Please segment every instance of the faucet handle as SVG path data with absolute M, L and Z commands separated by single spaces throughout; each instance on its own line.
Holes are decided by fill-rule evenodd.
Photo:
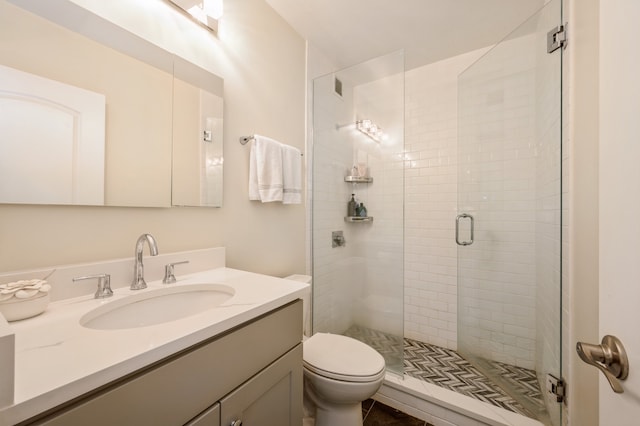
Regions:
M 189 263 L 188 259 L 187 261 L 183 261 L 170 263 L 166 265 L 165 266 L 165 275 L 163 279 L 163 283 L 165 284 L 169 284 L 174 283 L 177 281 L 175 276 L 174 273 L 174 266 L 176 265 Z
M 98 280 L 98 288 L 95 294 L 94 293 L 94 298 L 98 299 L 111 297 L 114 294 L 110 286 L 110 274 L 98 274 L 96 275 L 92 275 L 77 277 L 72 279 L 73 282 L 85 280 L 96 279 Z

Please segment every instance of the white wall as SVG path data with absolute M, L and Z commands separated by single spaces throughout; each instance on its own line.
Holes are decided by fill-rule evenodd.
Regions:
M 0 270 L 5 271 L 44 266 L 132 256 L 136 237 L 143 232 L 152 232 L 158 241 L 160 252 L 165 252 L 226 245 L 228 266 L 280 276 L 305 272 L 305 206 L 264 205 L 247 201 L 249 148 L 237 143 L 240 136 L 256 133 L 267 135 L 303 150 L 305 145 L 305 41 L 262 0 L 227 0 L 218 35 L 201 28 L 160 0 L 117 1 L 77 0 L 76 2 L 221 76 L 224 80 L 225 117 L 224 140 L 224 205 L 221 209 L 199 208 L 173 208 L 167 209 L 1 205 L 0 210 Z

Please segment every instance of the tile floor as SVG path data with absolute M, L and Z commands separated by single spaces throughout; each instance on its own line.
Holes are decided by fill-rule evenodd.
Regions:
M 363 419 L 363 426 L 434 426 L 424 421 L 416 418 L 409 415 L 372 399 L 368 399 L 362 403 Z
M 502 378 L 519 386 L 518 394 L 524 395 L 524 402 L 527 408 L 507 394 L 470 363 L 459 355 L 456 351 L 405 338 L 403 346 L 404 368 L 405 374 L 514 412 L 530 417 L 535 418 L 534 412 L 544 409 L 535 371 L 520 368 L 500 363 L 492 363 L 491 367 L 497 370 Z M 397 351 L 389 346 L 393 344 L 397 347 L 398 340 L 378 331 L 356 326 L 349 328 L 344 334 L 366 342 L 384 356 L 388 365 L 399 362 L 390 357 L 399 358 Z

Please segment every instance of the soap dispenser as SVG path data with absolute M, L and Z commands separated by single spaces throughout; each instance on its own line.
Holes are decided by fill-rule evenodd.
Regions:
M 352 195 L 351 199 L 348 203 L 348 211 L 347 216 L 352 217 L 356 216 L 356 206 L 357 204 L 354 197 L 355 197 L 355 194 L 350 194 Z
M 363 203 L 360 203 L 360 207 L 358 215 L 361 217 L 367 217 L 367 210 Z

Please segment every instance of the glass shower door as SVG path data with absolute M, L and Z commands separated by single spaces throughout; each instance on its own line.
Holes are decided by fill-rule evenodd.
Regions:
M 313 83 L 313 204 L 312 209 L 313 331 L 348 335 L 370 345 L 384 356 L 388 370 L 401 374 L 403 367 L 404 296 L 403 251 L 404 174 L 402 153 L 404 148 L 404 57 L 402 51 L 374 59 L 315 79 Z M 366 212 L 349 212 L 348 203 L 352 197 L 366 208 Z
M 458 215 L 456 221 L 456 237 L 458 244 L 458 351 L 515 399 L 524 413 L 547 424 L 560 425 L 561 407 L 546 390 L 547 374 L 561 378 L 561 167 L 562 163 L 561 132 L 561 71 L 562 49 L 547 53 L 547 33 L 562 22 L 561 0 L 553 0 L 459 76 L 458 199 Z

